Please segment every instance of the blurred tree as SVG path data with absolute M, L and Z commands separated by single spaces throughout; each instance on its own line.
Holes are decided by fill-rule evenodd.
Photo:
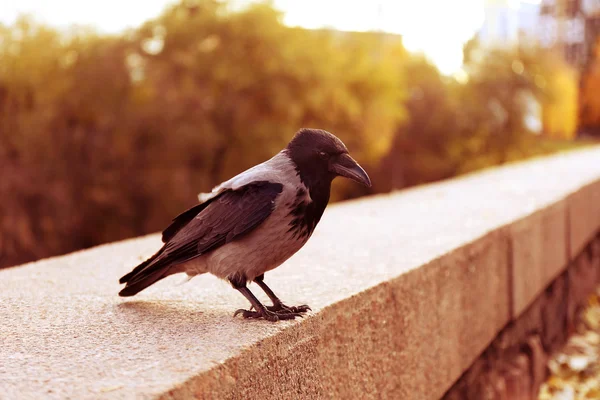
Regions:
M 594 51 L 593 58 L 585 74 L 582 78 L 581 101 L 580 99 L 581 109 L 580 119 L 583 130 L 587 133 L 600 137 L 600 96 L 597 95 L 600 93 L 600 40 L 599 38 Z
M 552 70 L 546 78 L 540 77 L 536 77 L 540 85 L 547 85 L 549 95 L 547 100 L 542 104 L 543 126 L 543 132 L 547 137 L 559 139 L 574 139 L 578 130 L 579 118 L 579 78 L 577 72 L 571 67 L 558 59 L 550 65 Z
M 467 47 L 465 58 L 465 67 L 469 75 L 468 88 L 468 97 L 476 99 L 476 103 L 483 107 L 479 112 L 483 112 L 487 116 L 480 121 L 482 129 L 481 136 L 483 149 L 479 152 L 495 158 L 495 162 L 502 163 L 508 160 L 508 155 L 511 149 L 519 146 L 523 135 L 530 133 L 526 123 L 526 113 L 529 108 L 527 103 L 531 97 L 538 99 L 544 94 L 535 83 L 533 78 L 539 69 L 535 56 L 522 49 L 506 49 L 502 48 L 492 49 L 473 48 L 469 51 Z
M 403 73 L 411 78 L 407 82 L 409 95 L 404 104 L 410 119 L 398 130 L 392 149 L 380 167 L 381 176 L 375 180 L 377 191 L 386 191 L 392 189 L 445 178 L 453 175 L 452 142 L 457 139 L 456 120 L 458 108 L 451 80 L 442 76 L 436 68 L 421 56 L 415 56 L 405 63 Z
M 161 16 L 119 36 L 105 36 L 83 28 L 60 32 L 24 17 L 11 27 L 0 26 L 0 216 L 0 267 L 159 230 L 184 207 L 194 204 L 198 193 L 278 152 L 299 127 L 318 127 L 337 133 L 369 171 L 375 186 L 369 191 L 341 181 L 334 182 L 333 201 L 445 178 L 530 154 L 538 147 L 530 133 L 531 101 L 542 108 L 544 126 L 549 135 L 570 136 L 576 111 L 571 73 L 545 53 L 535 48 L 483 49 L 474 39 L 465 48 L 465 67 L 469 79 L 461 83 L 443 75 L 423 57 L 407 54 L 399 36 L 386 34 L 308 30 L 283 26 L 280 13 L 267 4 L 255 4 L 239 9 L 219 0 L 186 0 L 169 7 Z M 593 104 L 594 79 L 589 80 L 588 104 Z M 586 118 L 597 121 L 589 109 Z
M 163 15 L 119 37 L 101 36 L 85 29 L 61 33 L 26 19 L 0 30 L 0 161 L 3 173 L 0 194 L 12 198 L 0 206 L 2 214 L 0 244 L 1 264 L 6 265 L 158 230 L 183 208 L 196 202 L 196 195 L 232 175 L 271 156 L 286 144 L 292 133 L 302 126 L 320 127 L 337 133 L 363 162 L 376 162 L 388 149 L 398 123 L 405 116 L 400 105 L 404 94 L 400 64 L 406 55 L 399 39 L 377 34 L 313 31 L 284 27 L 280 14 L 265 4 L 255 4 L 241 10 L 231 10 L 225 2 L 205 0 L 172 5 Z M 339 185 L 333 198 L 344 198 L 359 195 L 352 186 Z
M 354 149 L 362 160 L 375 160 L 388 149 L 397 123 L 403 115 L 402 108 L 398 106 L 403 94 L 398 65 L 404 52 L 400 42 L 389 44 L 380 35 L 291 29 L 282 25 L 279 13 L 266 4 L 254 4 L 242 13 L 224 13 L 224 4 L 216 2 L 202 2 L 192 7 L 187 4 L 174 5 L 160 18 L 145 25 L 136 40 L 142 45 L 138 53 L 153 98 L 151 103 L 161 111 L 162 123 L 168 126 L 178 126 L 181 131 L 176 135 L 181 146 L 196 149 L 187 153 L 193 160 L 194 181 L 189 183 L 192 188 L 208 187 L 272 155 L 288 141 L 291 133 L 301 126 L 316 126 L 335 132 Z M 150 50 L 153 43 L 161 50 Z M 173 150 L 172 155 L 182 154 Z
M 481 49 L 476 44 L 470 43 L 465 48 L 465 65 L 469 73 L 469 81 L 467 85 L 474 89 L 475 94 L 491 113 L 488 122 L 484 154 L 496 153 L 497 161 L 501 163 L 514 158 L 525 156 L 536 149 L 529 149 L 532 145 L 532 133 L 539 133 L 548 138 L 574 138 L 577 122 L 577 78 L 573 70 L 551 51 L 527 44 L 514 48 Z
M 557 60 L 552 54 L 534 47 L 508 48 L 482 48 L 475 38 L 466 44 L 464 50 L 464 68 L 467 75 L 460 81 L 442 76 L 437 69 L 422 57 L 413 56 L 404 65 L 404 74 L 412 79 L 406 82 L 409 95 L 405 104 L 409 120 L 399 127 L 392 148 L 378 170 L 376 191 L 383 191 L 446 178 L 535 153 L 539 147 L 532 134 L 538 128 L 548 136 L 568 138 L 574 135 L 576 115 L 575 81 L 570 70 Z

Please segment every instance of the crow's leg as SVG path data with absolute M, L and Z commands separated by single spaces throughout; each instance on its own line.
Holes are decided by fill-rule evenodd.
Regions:
M 267 306 L 266 309 L 273 312 L 277 313 L 278 315 L 287 314 L 304 313 L 311 309 L 308 305 L 292 306 L 285 306 L 282 302 L 267 285 L 264 281 L 264 274 L 263 274 L 253 279 L 267 295 L 273 303 L 273 306 Z
M 263 305 L 260 302 L 246 286 L 245 277 L 243 280 L 234 278 L 229 278 L 230 281 L 234 288 L 244 295 L 256 311 L 254 311 L 239 309 L 234 313 L 234 317 L 240 314 L 245 318 L 263 318 L 269 321 L 275 322 L 279 320 L 285 320 L 292 319 L 303 316 L 301 314 L 292 312 L 283 314 L 276 313 L 269 310 Z

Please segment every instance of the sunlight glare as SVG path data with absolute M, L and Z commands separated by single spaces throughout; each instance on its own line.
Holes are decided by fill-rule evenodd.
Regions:
M 359 1 L 349 2 L 341 0 L 330 0 L 326 2 L 315 0 L 305 0 L 301 2 L 293 0 L 275 0 L 274 5 L 286 13 L 284 20 L 289 25 L 311 28 L 328 27 L 342 30 L 355 31 L 377 30 L 401 34 L 408 50 L 424 53 L 444 74 L 452 74 L 459 71 L 462 64 L 462 45 L 478 31 L 483 21 L 483 0 L 431 0 L 411 1 L 401 0 Z
M 356 0 L 351 2 L 344 0 L 274 0 L 272 4 L 285 13 L 284 22 L 289 25 L 310 28 L 320 28 L 325 27 L 349 31 L 366 31 L 373 30 L 401 34 L 407 50 L 424 53 L 445 74 L 453 74 L 459 71 L 462 63 L 462 45 L 478 31 L 483 21 L 483 0 L 421 0 L 417 1 L 399 0 Z M 21 0 L 17 2 L 4 1 L 0 2 L 0 22 L 12 24 L 19 13 L 29 13 L 40 21 L 64 28 L 72 24 L 93 26 L 102 32 L 116 33 L 130 27 L 134 27 L 159 14 L 172 0 L 134 0 L 126 2 L 119 0 L 106 0 L 101 2 L 62 0 Z M 232 0 L 233 4 L 240 5 L 249 3 L 253 0 Z

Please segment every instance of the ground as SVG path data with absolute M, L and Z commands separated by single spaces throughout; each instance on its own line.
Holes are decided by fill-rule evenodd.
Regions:
M 563 349 L 552 357 L 548 363 L 550 375 L 546 382 L 540 387 L 539 400 L 569 400 L 600 399 L 600 286 L 594 294 L 589 297 L 586 307 L 581 312 L 578 319 L 576 334 L 572 335 Z

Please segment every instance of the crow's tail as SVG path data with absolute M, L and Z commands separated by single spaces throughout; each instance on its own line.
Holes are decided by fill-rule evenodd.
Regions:
M 126 283 L 126 287 L 119 292 L 119 296 L 126 297 L 135 295 L 146 288 L 162 279 L 172 274 L 172 268 L 166 260 L 161 260 L 162 248 L 159 252 L 133 269 L 132 271 L 120 278 L 119 283 Z

